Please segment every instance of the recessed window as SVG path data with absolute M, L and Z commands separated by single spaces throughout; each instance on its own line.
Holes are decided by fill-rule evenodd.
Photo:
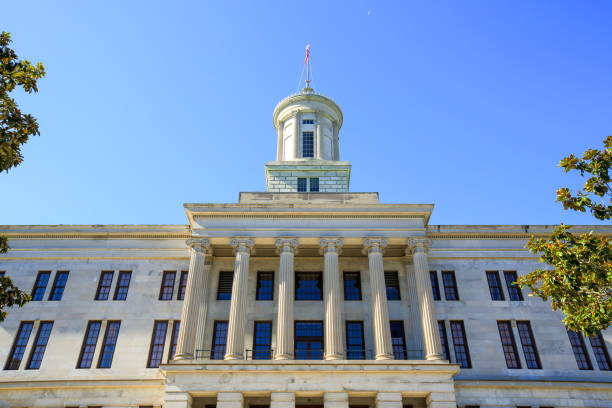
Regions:
M 98 286 L 95 297 L 95 300 L 107 300 L 109 296 L 112 284 L 113 277 L 114 273 L 113 271 L 102 271 L 100 277 Z
M 274 286 L 274 272 L 258 272 L 257 277 L 256 300 L 265 301 L 269 301 L 273 300 Z
M 41 365 L 44 354 L 51 332 L 53 326 L 53 322 L 46 321 L 48 322 L 41 322 L 39 326 L 38 331 L 34 343 L 26 369 L 39 369 Z
M 471 362 L 468 344 L 463 321 L 451 321 L 450 324 L 455 354 L 456 363 L 460 365 L 461 368 L 471 368 Z
M 401 300 L 400 294 L 399 279 L 397 271 L 385 271 L 384 273 L 386 289 L 387 300 Z
M 60 301 L 62 298 L 64 290 L 68 280 L 69 272 L 65 271 L 56 272 L 50 295 L 48 300 L 53 301 Z
M 393 349 L 394 359 L 399 360 L 403 360 L 407 359 L 407 352 L 405 335 L 404 326 L 404 322 L 401 320 L 397 321 L 391 321 L 390 324 L 392 345 Z
M 187 285 L 188 277 L 188 271 L 182 271 L 180 276 L 178 293 L 177 296 L 177 300 L 184 300 Z
M 321 272 L 296 272 L 295 293 L 295 300 L 322 300 L 322 293 L 323 285 Z
M 442 274 L 443 286 L 444 284 L 445 299 L 448 301 L 455 301 L 459 300 L 459 296 L 454 271 L 443 271 Z
M 430 279 L 431 283 L 433 300 L 437 301 L 441 300 L 439 283 L 437 273 L 436 271 L 430 271 Z
M 516 271 L 504 271 L 504 276 L 508 292 L 509 298 L 512 301 L 523 301 L 523 297 L 522 292 L 519 286 L 513 283 L 518 279 Z
M 314 157 L 314 132 L 303 132 L 302 135 L 302 157 L 305 158 L 310 158 Z
M 21 322 L 17 333 L 10 353 L 5 366 L 5 370 L 18 370 L 24 355 L 25 351 L 33 326 L 33 322 Z
M 312 119 L 303 119 L 302 123 L 305 124 L 314 124 L 314 120 Z
M 44 294 L 46 290 L 50 276 L 50 271 L 43 271 L 38 273 L 32 292 L 31 296 L 33 301 L 42 301 L 44 297 Z
M 529 321 L 517 321 L 517 327 L 527 367 L 527 368 L 532 369 L 542 369 L 541 364 L 534 336 L 532 331 L 531 326 Z
M 309 191 L 312 192 L 319 192 L 319 178 L 309 178 Z
M 503 351 L 507 367 L 507 368 L 512 369 L 520 369 L 521 365 L 512 329 L 510 321 L 498 321 L 497 323 Z
M 252 360 L 270 360 L 272 352 L 271 351 L 272 321 L 256 321 L 254 324 L 254 332 L 253 341 Z
M 343 276 L 344 278 L 344 300 L 349 301 L 358 301 L 362 300 L 361 285 L 360 272 L 344 272 Z
M 169 361 L 173 360 L 175 355 L 177 346 L 179 333 L 180 329 L 180 320 L 175 320 L 173 323 L 171 338 L 170 348 L 168 357 L 168 361 Z
M 163 357 L 163 353 L 164 349 L 168 323 L 167 321 L 155 321 L 154 324 L 147 366 L 147 368 L 155 368 L 159 367 Z
M 607 371 L 611 370 L 610 357 L 601 333 L 588 337 L 599 368 L 601 370 Z
M 497 301 L 504 301 L 504 295 L 498 271 L 486 271 L 486 275 L 491 297 L 492 300 Z
M 217 294 L 217 300 L 231 300 L 232 289 L 233 283 L 233 278 L 234 274 L 233 271 L 221 271 L 219 274 L 219 278 Z
M 111 367 L 121 322 L 119 321 L 108 321 L 101 350 L 100 357 L 98 364 L 98 368 L 109 368 Z
M 228 321 L 215 321 L 213 331 L 213 338 L 211 352 L 211 359 L 216 360 L 223 360 L 226 351 L 226 347 L 228 327 Z
M 572 348 L 579 370 L 593 370 L 591 363 L 582 334 L 574 331 L 567 330 L 568 335 Z
M 448 360 L 450 363 L 450 355 L 448 339 L 446 330 L 445 323 L 442 319 L 441 321 L 438 321 L 438 328 L 440 336 L 441 343 L 443 355 L 444 360 Z
M 321 360 L 323 357 L 324 346 L 323 335 L 323 322 L 319 321 L 295 321 L 295 360 Z
M 160 291 L 159 300 L 172 300 L 175 281 L 176 275 L 176 271 L 164 271 L 163 273 Z
M 118 278 L 115 292 L 114 296 L 114 300 L 119 300 L 123 301 L 127 299 L 128 292 L 131 279 L 131 271 L 121 271 Z
M 365 351 L 364 334 L 363 321 L 346 321 L 346 342 L 347 352 L 346 356 L 348 360 L 365 360 L 366 356 Z
M 301 178 L 301 177 L 297 179 L 297 191 L 300 192 L 307 192 L 307 179 L 305 178 Z
M 101 326 L 101 321 L 89 321 L 87 327 L 82 346 L 79 358 L 77 365 L 77 368 L 90 368 L 92 363 L 99 334 Z

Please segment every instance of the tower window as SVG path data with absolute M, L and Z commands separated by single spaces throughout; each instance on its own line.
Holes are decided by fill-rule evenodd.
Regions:
M 297 181 L 297 191 L 300 192 L 307 192 L 307 179 L 305 178 L 298 178 Z
M 303 132 L 302 135 L 302 157 L 306 158 L 310 158 L 314 157 L 314 132 Z
M 310 187 L 309 191 L 312 192 L 319 192 L 319 178 L 310 178 L 309 180 L 310 184 Z
M 304 124 L 314 124 L 314 120 L 312 119 L 305 119 L 301 122 Z

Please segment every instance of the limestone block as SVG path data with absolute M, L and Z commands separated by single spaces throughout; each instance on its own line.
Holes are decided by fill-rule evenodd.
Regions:
M 328 392 L 324 394 L 324 408 L 349 408 L 349 396 L 347 392 Z
M 217 405 L 216 403 L 217 408 L 243 408 L 243 397 L 242 393 L 238 392 L 221 392 L 217 394 Z
M 295 394 L 288 392 L 272 392 L 270 399 L 270 408 L 295 408 Z
M 163 403 L 164 408 L 191 408 L 192 401 L 192 397 L 190 396 L 188 392 L 170 392 L 166 391 L 164 398 L 164 405 Z
M 376 404 L 376 408 L 402 408 L 402 394 L 398 392 L 378 392 L 375 399 Z

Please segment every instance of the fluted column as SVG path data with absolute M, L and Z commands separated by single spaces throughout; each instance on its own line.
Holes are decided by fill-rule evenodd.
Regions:
M 419 304 L 418 293 L 416 286 L 416 282 L 414 266 L 411 257 L 406 256 L 403 260 L 407 278 L 408 298 L 411 313 L 410 318 L 408 321 L 408 336 L 409 342 L 408 359 L 423 359 L 423 350 L 422 329 Z M 412 354 L 410 348 L 421 354 L 417 356 L 416 353 Z
M 294 159 L 296 159 L 302 157 L 300 150 L 300 139 L 301 141 L 300 128 L 301 115 L 297 110 L 294 115 L 294 148 L 295 150 L 294 155 Z M 288 157 L 283 159 L 288 160 Z
M 199 311 L 197 321 L 197 329 L 195 339 L 195 344 L 196 354 L 198 349 L 202 350 L 205 346 L 205 334 L 207 314 L 209 284 L 213 260 L 213 256 L 208 256 L 205 261 L 203 282 L 202 289 L 203 296 L 200 297 L 199 302 Z
M 187 283 L 181 316 L 181 321 L 174 360 L 190 359 L 194 359 L 195 349 L 195 339 L 197 331 L 200 299 L 206 296 L 204 292 L 205 271 L 204 271 L 206 255 L 211 253 L 210 243 L 208 239 L 201 239 L 193 238 L 185 241 L 190 248 L 190 262 Z
M 317 111 L 315 113 L 316 145 L 316 153 L 314 157 L 321 160 L 325 159 L 323 155 L 323 140 L 322 129 L 320 121 L 321 121 L 322 115 Z
M 284 149 L 283 142 L 284 134 L 283 136 L 284 130 L 284 123 L 280 121 L 278 121 L 276 125 L 277 135 L 277 160 L 279 161 L 283 160 Z
M 421 319 L 425 356 L 426 360 L 439 360 L 443 359 L 441 345 L 432 294 L 431 282 L 429 276 L 429 271 L 427 251 L 429 243 L 429 239 L 411 239 L 409 242 L 409 248 L 412 252 L 415 269 L 415 277 L 419 304 L 421 315 Z
M 254 242 L 249 239 L 232 239 L 230 244 L 234 247 L 235 255 L 234 271 L 229 319 L 225 360 L 244 359 L 244 342 L 248 295 L 247 293 L 248 287 L 249 261 Z
M 324 256 L 324 269 L 323 280 L 325 317 L 324 321 L 325 325 L 325 360 L 333 360 L 344 359 L 344 349 L 342 319 L 342 298 L 338 260 L 343 243 L 342 239 L 334 238 L 322 238 L 320 241 L 320 251 Z
M 294 256 L 297 252 L 298 240 L 291 238 L 286 239 L 279 239 L 276 241 L 277 251 L 280 256 L 278 291 L 278 303 L 277 326 L 275 360 L 289 360 L 294 358 Z
M 383 253 L 387 243 L 385 239 L 366 239 L 363 244 L 364 250 L 368 255 L 372 300 L 372 321 L 374 332 L 374 336 L 376 360 L 386 360 L 394 358 L 391 339 L 390 325 L 384 276 L 383 257 Z

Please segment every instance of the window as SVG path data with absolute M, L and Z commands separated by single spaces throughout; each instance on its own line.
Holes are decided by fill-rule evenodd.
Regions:
M 98 368 L 109 368 L 111 367 L 115 349 L 119 331 L 121 322 L 119 321 L 108 321 L 101 350 L 100 357 L 98 364 Z
M 522 292 L 518 285 L 512 283 L 518 279 L 516 271 L 504 271 L 504 276 L 506 283 L 507 288 L 509 297 L 509 300 L 514 301 L 523 301 L 523 297 Z
M 471 362 L 464 325 L 463 321 L 450 321 L 451 332 L 455 353 L 455 357 L 457 364 L 459 364 L 461 368 L 471 368 Z
M 442 320 L 443 321 L 438 321 L 438 328 L 440 336 L 441 343 L 443 354 L 444 360 L 448 360 L 450 363 L 450 355 L 448 339 L 445 324 L 446 323 Z
M 44 296 L 51 272 L 45 271 L 43 272 L 39 272 L 36 279 L 32 292 L 31 296 L 33 301 L 42 301 Z
M 609 354 L 602 336 L 599 332 L 596 336 L 590 336 L 589 339 L 597 363 L 600 370 L 603 370 L 607 371 L 611 370 L 611 364 Z
M 272 321 L 256 321 L 254 324 L 254 335 L 252 357 L 253 360 L 271 360 L 271 345 L 272 325 Z
M 346 321 L 346 345 L 347 351 L 346 358 L 349 360 L 362 360 L 366 359 L 365 352 L 363 321 Z
M 101 326 L 101 321 L 89 321 L 87 327 L 82 346 L 79 358 L 77 365 L 77 368 L 90 368 L 92 363 L 98 338 Z
M 582 335 L 580 333 L 568 330 L 567 331 L 568 335 L 573 351 L 579 370 L 593 370 L 588 354 Z
M 178 341 L 178 337 L 180 329 L 180 320 L 175 320 L 173 323 L 171 338 L 170 348 L 168 357 L 168 361 L 169 361 L 173 360 L 175 355 Z
M 256 300 L 266 301 L 273 300 L 274 286 L 274 272 L 258 272 L 257 277 Z
M 529 321 L 517 321 L 517 326 L 526 363 L 528 369 L 542 369 L 541 365 L 534 336 L 532 331 L 531 326 Z
M 307 180 L 308 179 L 299 177 L 297 180 L 297 191 L 300 192 L 307 192 Z
M 117 282 L 114 296 L 114 300 L 126 300 L 127 298 L 130 283 L 131 279 L 131 271 L 120 271 Z
M 233 275 L 234 275 L 233 271 L 223 271 L 219 273 L 219 278 L 217 294 L 217 300 L 231 300 L 232 287 L 233 283 Z
M 445 299 L 449 301 L 455 301 L 459 300 L 459 296 L 455 277 L 455 273 L 452 271 L 442 271 L 442 278 L 444 287 Z
M 321 360 L 323 357 L 324 342 L 323 341 L 323 322 L 319 321 L 295 321 L 295 356 L 296 360 Z
M 24 355 L 25 351 L 33 326 L 33 322 L 21 322 L 17 333 L 10 353 L 5 366 L 5 370 L 18 370 Z
M 498 321 L 497 323 L 503 350 L 507 368 L 512 369 L 520 369 L 521 365 L 512 329 L 510 321 Z
M 397 271 L 385 271 L 384 273 L 386 290 L 387 300 L 401 300 L 398 273 Z
M 436 271 L 430 271 L 430 279 L 431 283 L 433 300 L 436 301 L 442 300 L 441 299 L 439 283 Z
M 155 368 L 159 367 L 163 357 L 163 353 L 164 349 L 168 323 L 167 321 L 155 321 L 154 324 L 148 360 L 147 364 L 147 368 Z
M 34 343 L 26 369 L 39 369 L 41 365 L 44 354 L 51 332 L 53 326 L 53 322 L 46 321 L 40 323 L 36 337 Z
M 314 120 L 312 119 L 303 119 L 302 123 L 305 124 L 314 124 Z
M 114 272 L 112 271 L 102 271 L 100 277 L 98 286 L 95 297 L 95 300 L 107 300 L 109 295 L 112 283 Z
M 302 133 L 302 157 L 305 158 L 310 158 L 314 157 L 314 132 L 308 131 Z
M 176 273 L 175 271 L 164 271 L 163 273 L 162 280 L 159 297 L 159 300 L 172 300 Z
M 177 296 L 177 300 L 184 300 L 187 285 L 188 277 L 188 271 L 182 271 L 180 276 L 178 292 Z
M 51 292 L 49 296 L 48 300 L 53 301 L 61 301 L 63 294 L 68 278 L 69 272 L 65 271 L 56 272 Z
M 407 354 L 405 337 L 404 326 L 403 321 L 391 321 L 390 324 L 392 345 L 393 349 L 394 359 L 399 360 L 403 360 L 407 359 Z
M 312 192 L 319 192 L 319 178 L 310 178 L 309 181 L 310 186 L 309 191 Z
M 215 321 L 214 324 L 213 334 L 213 338 L 211 350 L 211 359 L 216 360 L 223 360 L 225 355 L 228 327 L 228 321 Z
M 491 298 L 491 300 L 497 301 L 501 301 L 505 300 L 503 291 L 498 271 L 486 271 L 486 275 L 489 287 Z
M 362 299 L 360 273 L 361 272 L 344 272 L 343 276 L 344 284 L 344 300 L 350 301 L 355 300 L 360 301 Z
M 297 272 L 296 277 L 295 300 L 322 300 L 322 272 Z

